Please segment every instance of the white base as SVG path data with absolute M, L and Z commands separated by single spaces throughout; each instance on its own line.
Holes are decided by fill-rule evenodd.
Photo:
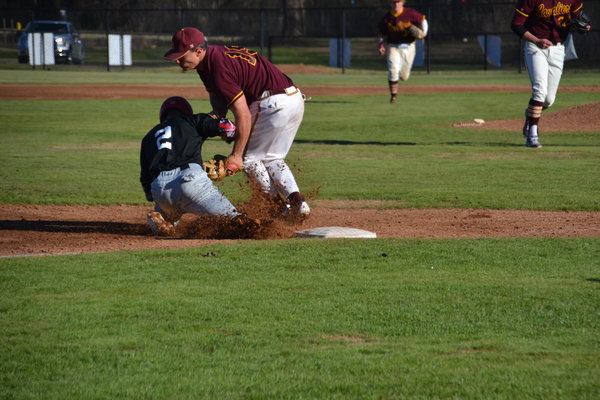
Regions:
M 318 227 L 295 232 L 296 236 L 302 238 L 375 238 L 377 237 L 376 233 L 360 229 L 343 227 Z

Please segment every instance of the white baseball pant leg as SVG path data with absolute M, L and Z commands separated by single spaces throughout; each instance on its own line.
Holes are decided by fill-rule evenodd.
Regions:
M 304 100 L 301 93 L 299 89 L 290 94 L 281 94 L 270 96 L 254 102 L 249 106 L 252 114 L 253 127 L 244 160 L 244 168 L 248 175 L 260 185 L 263 192 L 272 194 L 281 193 L 286 199 L 291 193 L 299 192 L 299 188 L 291 170 L 284 160 L 290 149 L 302 120 L 304 111 Z
M 532 99 L 544 103 L 544 107 L 549 107 L 554 103 L 562 74 L 565 54 L 565 49 L 562 44 L 553 46 L 546 49 L 541 49 L 531 42 L 526 42 L 524 49 L 525 60 L 532 87 Z
M 396 82 L 399 80 L 405 81 L 409 79 L 412 67 L 416 54 L 416 47 L 414 43 L 409 44 L 388 44 L 386 53 L 388 66 L 388 81 L 392 82 Z

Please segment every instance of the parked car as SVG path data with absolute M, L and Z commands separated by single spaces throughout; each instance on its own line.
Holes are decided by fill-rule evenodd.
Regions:
M 28 33 L 39 32 L 50 32 L 54 34 L 55 63 L 68 63 L 83 64 L 85 55 L 85 51 L 84 44 L 79 34 L 71 22 L 63 21 L 31 21 L 26 26 L 18 41 L 18 59 L 19 63 L 25 63 L 29 62 L 28 38 Z

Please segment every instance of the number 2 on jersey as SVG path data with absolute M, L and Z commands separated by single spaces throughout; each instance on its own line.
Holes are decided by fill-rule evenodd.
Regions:
M 171 139 L 172 135 L 170 126 L 166 126 L 165 128 L 159 130 L 155 133 L 156 143 L 159 151 L 160 149 L 166 148 L 170 150 L 172 150 L 172 143 L 170 139 Z

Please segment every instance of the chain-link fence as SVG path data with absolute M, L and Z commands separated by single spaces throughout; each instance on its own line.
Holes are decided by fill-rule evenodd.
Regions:
M 81 31 L 89 56 L 86 62 L 103 62 L 102 52 L 106 51 L 108 33 L 125 33 L 133 36 L 134 65 L 160 63 L 162 54 L 169 47 L 171 34 L 182 26 L 194 26 L 205 32 L 211 44 L 235 44 L 256 49 L 276 63 L 298 63 L 330 65 L 331 54 L 330 39 L 350 39 L 351 68 L 382 69 L 384 64 L 377 52 L 377 23 L 387 11 L 386 7 L 348 7 L 279 8 L 233 8 L 229 9 L 169 8 L 94 9 L 76 8 L 66 10 L 6 8 L 2 10 L 4 47 L 15 46 L 17 34 L 14 28 L 18 21 L 23 25 L 34 19 L 68 19 Z M 520 69 L 522 64 L 520 39 L 509 30 L 516 2 L 492 3 L 455 2 L 421 7 L 416 2 L 409 5 L 427 16 L 430 30 L 423 47 L 423 63 L 414 67 L 428 70 L 453 69 L 480 69 L 493 68 Z M 587 0 L 584 5 L 593 22 L 598 21 L 593 31 L 585 36 L 574 35 L 574 44 L 578 59 L 575 64 L 592 68 L 600 66 L 600 0 Z

